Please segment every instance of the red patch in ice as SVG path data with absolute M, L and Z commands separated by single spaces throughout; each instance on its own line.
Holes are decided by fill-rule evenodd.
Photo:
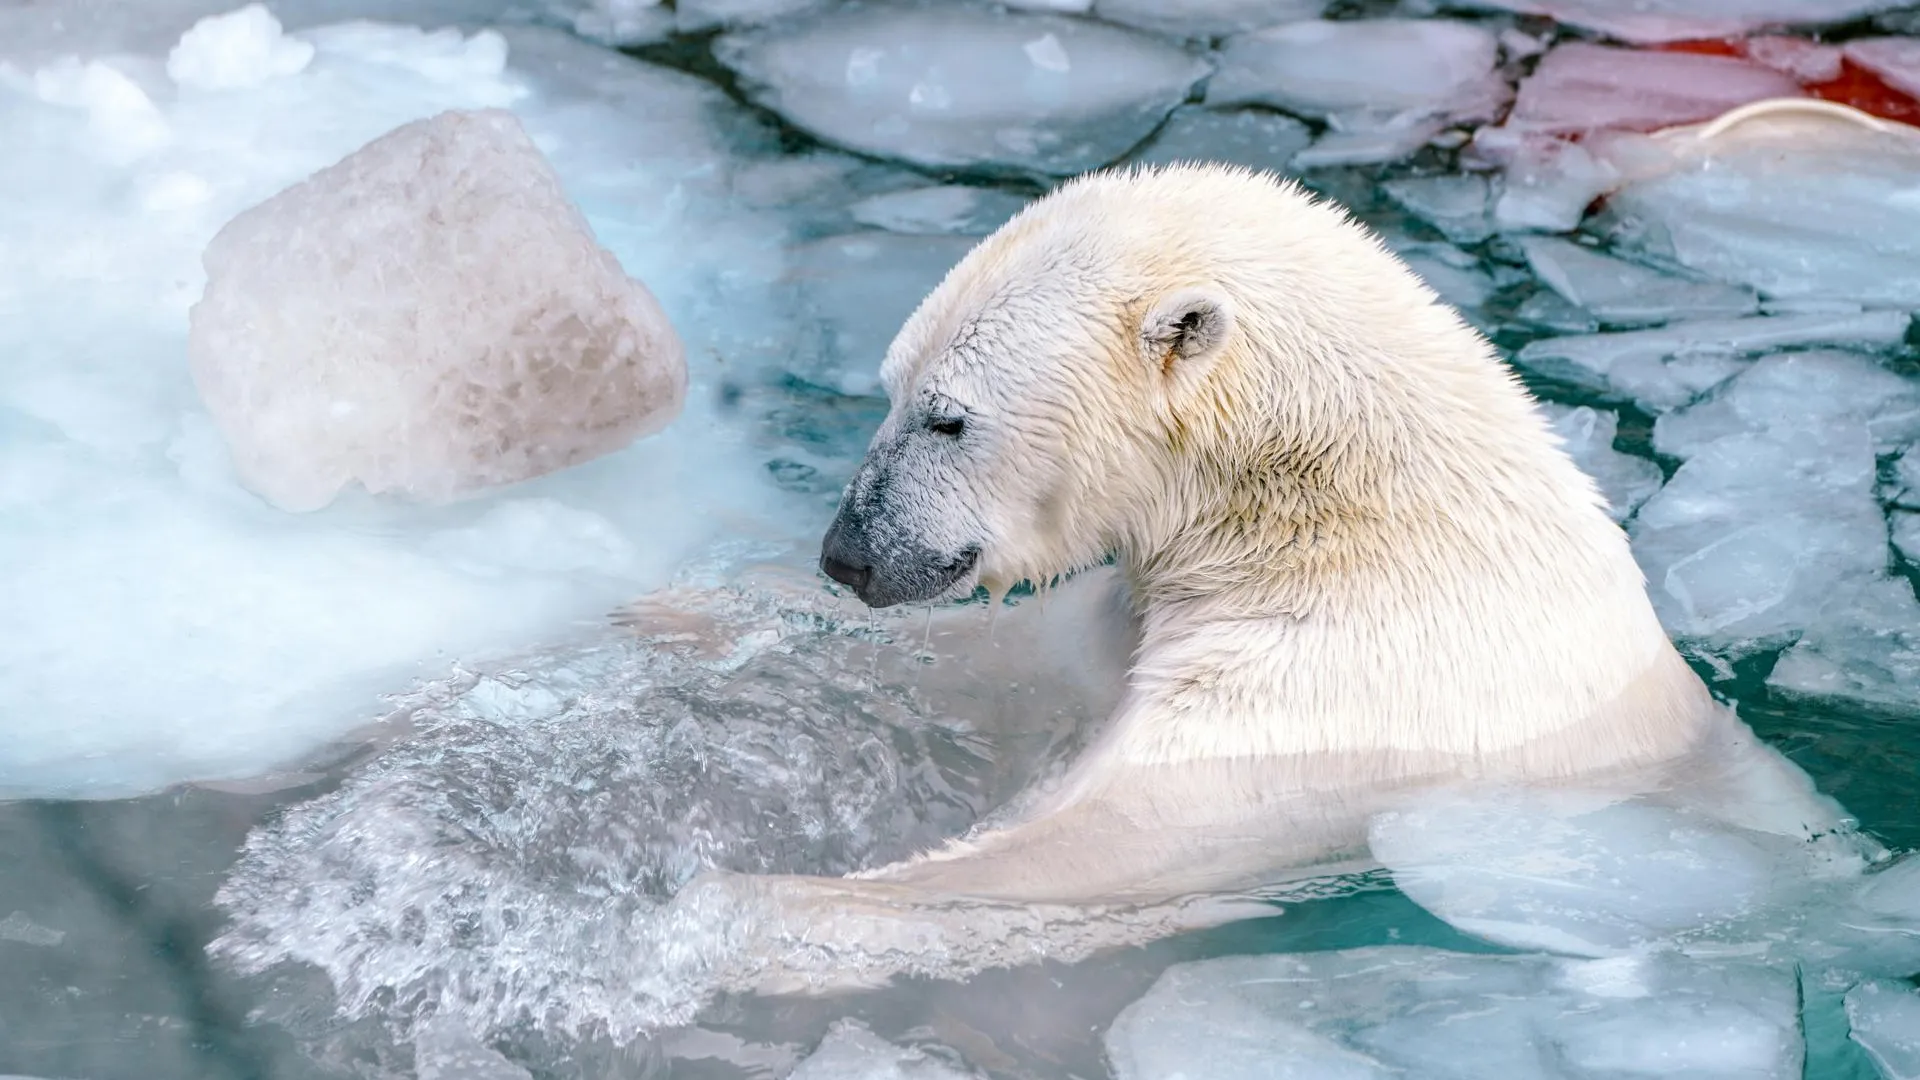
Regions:
M 1920 100 L 1888 83 L 1877 75 L 1851 60 L 1842 58 L 1839 76 L 1821 81 L 1801 81 L 1801 85 L 1811 96 L 1852 107 L 1877 117 L 1920 126 Z M 1648 47 L 1657 51 L 1679 52 L 1746 59 L 1751 58 L 1746 39 L 1701 39 L 1665 43 Z

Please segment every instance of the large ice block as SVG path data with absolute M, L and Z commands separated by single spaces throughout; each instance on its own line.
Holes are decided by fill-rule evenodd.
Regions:
M 246 485 L 284 509 L 306 512 L 326 505 L 348 486 L 436 501 L 537 476 L 607 453 L 665 426 L 684 402 L 687 374 L 681 344 L 657 302 L 595 239 L 550 167 L 511 113 L 455 110 L 403 126 L 232 220 L 206 249 L 207 288 L 191 314 L 189 353 L 195 381 Z

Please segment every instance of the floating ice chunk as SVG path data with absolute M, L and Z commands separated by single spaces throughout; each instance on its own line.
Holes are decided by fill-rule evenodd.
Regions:
M 1208 71 L 1208 64 L 1170 43 L 1132 31 L 1084 20 L 965 7 L 885 8 L 848 7 L 805 19 L 722 36 L 715 44 L 715 56 L 738 74 L 755 100 L 822 138 L 851 149 L 935 167 L 990 167 L 1053 174 L 1075 173 L 1114 161 L 1148 134 Z
M 167 57 L 166 69 L 170 78 L 180 86 L 203 90 L 230 90 L 257 86 L 275 78 L 299 73 L 311 61 L 315 51 L 312 43 L 284 36 L 280 22 L 261 3 L 253 3 L 228 14 L 202 19 L 186 32 Z
M 1549 289 L 1536 289 L 1514 311 L 1515 320 L 1533 329 L 1556 334 L 1590 334 L 1599 329 L 1598 320 L 1585 310 L 1571 304 Z
M 1873 468 L 1870 440 L 1859 424 L 1736 435 L 1714 441 L 1697 452 L 1640 511 L 1634 526 L 1635 552 L 1653 585 L 1653 599 L 1672 633 L 1695 638 L 1710 638 L 1733 648 L 1795 634 L 1812 623 L 1825 603 L 1843 588 L 1879 578 L 1887 561 L 1885 522 L 1870 496 Z
M 1845 58 L 1875 74 L 1889 85 L 1910 95 L 1920 96 L 1920 41 L 1905 37 L 1858 39 L 1848 42 L 1843 48 Z
M 691 3 L 671 7 L 656 0 L 546 0 L 546 5 L 562 22 L 586 39 L 619 48 L 635 47 L 663 41 L 680 29 L 705 29 L 718 24 L 700 21 L 686 13 Z
M 1266 1080 L 1381 1080 L 1403 1076 L 1474 1080 L 1495 1076 L 1524 1080 L 1604 1076 L 1687 1077 L 1699 1080 L 1798 1080 L 1802 1065 L 1797 983 L 1792 972 L 1736 963 L 1693 963 L 1671 955 L 1572 961 L 1540 956 L 1479 956 L 1419 947 L 1381 947 L 1331 952 L 1234 957 L 1175 965 L 1113 1022 L 1105 1041 L 1117 1080 Z
M 1910 853 L 1884 860 L 1856 882 L 1843 882 L 1829 893 L 1829 900 L 1818 909 L 1809 924 L 1817 937 L 1818 948 L 1809 950 L 1809 968 L 1823 967 L 1845 978 L 1896 978 L 1911 985 L 1912 974 L 1920 969 L 1920 858 Z
M 1841 48 L 1822 44 L 1803 38 L 1783 36 L 1759 36 L 1741 42 L 1741 49 L 1748 58 L 1787 75 L 1804 84 L 1823 82 L 1837 78 L 1842 74 L 1844 53 Z
M 1294 155 L 1293 164 L 1300 169 L 1327 168 L 1392 162 L 1407 157 L 1434 140 L 1447 125 L 1439 118 L 1403 115 L 1388 123 L 1374 123 L 1371 119 L 1337 118 L 1329 119 L 1329 129 L 1309 147 Z
M 802 1058 L 804 1047 L 789 1043 L 768 1043 L 748 1040 L 732 1033 L 699 1026 L 690 1026 L 663 1033 L 659 1040 L 664 1056 L 674 1061 L 699 1062 L 717 1062 L 732 1066 L 747 1076 L 786 1077 Z
M 409 27 L 369 23 L 348 23 L 317 28 L 302 35 L 322 54 L 340 54 L 361 63 L 376 63 L 409 70 L 430 82 L 447 85 L 493 89 L 506 69 L 508 47 L 504 34 L 488 28 L 466 36 L 453 27 L 430 31 Z M 504 106 L 517 99 L 524 91 L 508 90 L 489 103 Z
M 941 185 L 917 188 L 870 197 L 852 205 L 849 212 L 856 222 L 896 233 L 914 235 L 946 234 L 984 236 L 999 227 L 1025 206 L 1028 200 L 1018 196 L 989 189 L 956 185 Z
M 1402 809 L 1378 815 L 1370 831 L 1369 846 L 1407 896 L 1458 929 L 1504 945 L 1584 956 L 1620 955 L 1671 941 L 1719 934 L 1799 896 L 1811 886 L 1810 853 L 1803 838 L 1747 831 L 1690 810 L 1569 791 L 1427 795 Z
M 1411 145 L 1418 147 L 1443 123 L 1490 118 L 1506 102 L 1510 88 L 1493 70 L 1498 51 L 1497 38 L 1474 25 L 1442 20 L 1381 19 L 1343 22 L 1313 21 L 1291 23 L 1231 38 L 1221 51 L 1220 69 L 1207 86 L 1208 105 L 1260 104 L 1326 120 L 1344 134 L 1397 133 L 1405 143 L 1411 131 L 1427 131 Z
M 1625 521 L 1660 488 L 1663 478 L 1659 466 L 1652 461 L 1614 450 L 1613 445 L 1617 433 L 1618 417 L 1614 411 L 1541 403 L 1542 407 L 1577 465 L 1595 479 L 1608 502 L 1611 515 L 1615 521 Z
M 979 1074 L 942 1060 L 921 1049 L 899 1047 L 879 1037 L 863 1024 L 848 1020 L 836 1022 L 818 1048 L 787 1075 L 787 1080 L 977 1080 Z
M 0 940 L 40 947 L 57 947 L 66 938 L 66 932 L 43 926 L 35 922 L 22 911 L 14 911 L 4 919 L 0 919 Z
M 1792 597 L 1801 557 L 1791 539 L 1752 525 L 1719 538 L 1670 565 L 1659 582 L 1680 606 L 1684 630 L 1696 636 L 1711 635 L 1771 610 Z
M 420 1022 L 414 1038 L 415 1064 L 419 1080 L 532 1080 L 532 1074 L 483 1044 L 457 1017 L 435 1015 Z
M 1596 316 L 1603 323 L 1621 327 L 1664 323 L 1683 318 L 1747 315 L 1757 311 L 1758 301 L 1750 290 L 1718 283 L 1689 281 L 1617 259 L 1559 238 L 1531 236 L 1520 239 L 1520 246 L 1533 272 L 1560 296 Z
M 801 327 L 790 361 L 799 372 L 849 394 L 877 394 L 879 364 L 900 326 L 925 296 L 976 243 L 967 236 L 903 236 L 884 233 L 859 233 L 826 238 L 795 248 L 788 267 Z
M 1901 6 L 1901 0 L 1647 0 L 1625 6 L 1612 0 L 1474 0 L 1475 6 L 1550 16 L 1558 21 L 1589 29 L 1635 44 L 1657 43 L 1699 38 L 1739 37 L 1751 30 L 1767 26 L 1845 22 L 1865 14 Z
M 1595 158 L 1584 146 L 1554 137 L 1519 132 L 1508 128 L 1485 127 L 1476 132 L 1470 145 L 1474 156 L 1504 169 L 1503 187 L 1494 207 L 1494 221 L 1502 230 L 1570 231 L 1581 223 L 1589 205 L 1619 182 L 1619 172 L 1608 162 Z
M 192 313 L 189 349 L 196 383 L 247 485 L 286 510 L 316 510 L 355 481 L 372 492 L 438 500 L 538 476 L 620 448 L 670 422 L 683 403 L 687 374 L 680 343 L 652 295 L 598 246 L 547 164 L 510 113 L 449 113 L 400 128 L 229 223 L 207 249 L 207 293 Z
M 124 163 L 140 157 L 168 143 L 172 129 L 150 97 L 133 79 L 108 63 L 69 58 L 34 71 L 32 84 L 35 95 L 47 104 L 83 110 L 87 116 L 89 134 L 98 153 L 111 162 Z
M 1874 496 L 1877 451 L 1906 444 L 1920 434 L 1920 386 L 1860 355 L 1818 351 L 1771 356 L 1755 362 L 1700 402 L 1658 418 L 1653 432 L 1656 449 L 1687 461 L 1635 520 L 1635 551 L 1656 587 L 1652 597 L 1672 631 L 1741 652 L 1755 642 L 1799 640 L 1776 666 L 1769 684 L 1792 696 L 1851 699 L 1881 707 L 1911 705 L 1920 665 L 1920 609 L 1904 579 L 1887 579 L 1887 527 Z
M 719 28 L 735 28 L 759 25 L 776 20 L 790 18 L 814 11 L 826 6 L 826 0 L 681 0 L 674 4 L 678 32 L 683 33 L 697 33 Z
M 1654 430 L 1654 445 L 1661 453 L 1688 459 L 1720 438 L 1755 431 L 1864 424 L 1877 453 L 1886 453 L 1920 438 L 1920 383 L 1906 379 L 1868 357 L 1848 352 L 1819 350 L 1773 355 L 1758 360 L 1709 399 L 1658 418 Z M 1849 474 L 1846 482 L 1853 484 L 1860 478 Z
M 1845 999 L 1846 1014 L 1851 1028 L 1851 1038 L 1865 1050 L 1884 1080 L 1920 1080 L 1920 991 L 1911 986 L 1889 981 L 1868 981 L 1848 992 Z
M 1443 243 L 1401 242 L 1393 245 L 1396 254 L 1446 302 L 1471 312 L 1485 303 L 1496 289 L 1493 279 L 1481 269 L 1477 259 L 1455 247 Z
M 1830 703 L 1841 702 L 1897 714 L 1920 714 L 1920 606 L 1906 578 L 1869 578 L 1855 587 L 1836 591 L 1815 615 L 1806 634 L 1780 657 L 1769 674 L 1767 686 L 1785 698 Z
M 1483 174 L 1460 174 L 1393 180 L 1382 185 L 1382 190 L 1395 202 L 1417 217 L 1435 227 L 1450 241 L 1463 244 L 1480 243 L 1493 233 L 1490 216 L 1491 185 Z
M 1912 321 L 1906 312 L 1884 311 L 1846 314 L 1814 314 L 1706 320 L 1683 323 L 1659 329 L 1552 338 L 1530 343 L 1515 356 L 1515 363 L 1537 373 L 1636 401 L 1649 412 L 1659 413 L 1681 406 L 1746 367 L 1746 358 L 1772 350 L 1824 345 L 1884 348 L 1900 345 Z
M 1773 112 L 1721 127 L 1678 131 L 1665 139 L 1615 135 L 1595 148 L 1631 179 L 1607 199 L 1608 229 L 1618 246 L 1642 250 L 1660 261 L 1674 262 L 1722 281 L 1749 285 L 1769 299 L 1920 308 L 1920 136 L 1892 125 L 1846 119 L 1827 112 Z
M 1736 106 L 1761 99 L 1802 96 L 1801 88 L 1792 79 L 1767 67 L 1730 57 L 1616 48 L 1571 41 L 1554 48 L 1539 63 L 1532 75 L 1522 82 L 1505 126 L 1513 130 L 1554 134 L 1573 134 L 1602 129 L 1649 130 L 1714 118 Z
M 1175 110 L 1151 142 L 1131 159 L 1146 164 L 1200 161 L 1224 162 L 1285 175 L 1290 171 L 1296 155 L 1313 140 L 1307 125 L 1291 117 L 1260 110 L 1223 110 L 1184 105 Z
M 1176 37 L 1199 38 L 1218 38 L 1278 24 L 1318 18 L 1328 5 L 1328 0 L 1181 0 L 1177 3 L 1168 3 L 1164 0 L 1095 0 L 1094 13 L 1102 19 Z

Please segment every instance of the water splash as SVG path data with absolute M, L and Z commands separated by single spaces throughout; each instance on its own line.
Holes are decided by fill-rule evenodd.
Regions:
M 246 974 L 304 963 L 325 972 L 343 1017 L 380 1017 L 402 1037 L 421 1015 L 453 1016 L 480 1036 L 530 1032 L 623 1043 L 688 1019 L 717 992 L 820 984 L 871 985 L 897 973 L 960 975 L 1030 954 L 1072 958 L 1203 915 L 968 905 L 902 917 L 867 884 L 844 896 L 839 885 L 777 875 L 837 875 L 895 860 L 959 834 L 1065 752 L 1090 712 L 1076 694 L 1038 695 L 1005 666 L 1045 661 L 1032 633 L 1005 632 L 1079 614 L 1066 606 L 1003 619 L 996 644 L 979 647 L 985 620 L 978 608 L 941 613 L 929 629 L 911 617 L 872 621 L 807 588 L 688 590 L 658 596 L 625 616 L 635 632 L 530 656 L 509 669 L 470 673 L 423 688 L 400 703 L 407 732 L 352 771 L 335 791 L 288 811 L 255 831 L 216 900 L 233 920 L 212 951 Z

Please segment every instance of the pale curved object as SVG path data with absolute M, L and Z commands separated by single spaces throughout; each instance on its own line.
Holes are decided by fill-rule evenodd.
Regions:
M 1665 129 L 1655 134 L 1656 138 L 1677 138 L 1690 136 L 1701 141 L 1713 139 L 1753 119 L 1786 115 L 1836 118 L 1880 133 L 1895 133 L 1897 128 L 1920 134 L 1920 130 L 1875 116 L 1853 107 L 1823 99 L 1799 97 L 1767 98 L 1741 105 L 1705 123 Z

